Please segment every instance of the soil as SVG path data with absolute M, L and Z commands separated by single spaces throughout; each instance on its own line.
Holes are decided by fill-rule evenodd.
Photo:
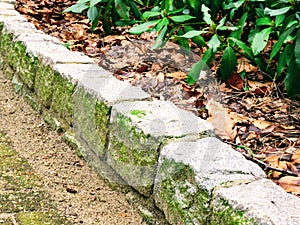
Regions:
M 0 130 L 10 137 L 12 146 L 21 156 L 27 160 L 37 175 L 43 179 L 45 190 L 57 207 L 60 212 L 67 217 L 72 224 L 110 224 L 134 224 L 138 225 L 145 224 L 142 218 L 134 207 L 128 203 L 125 194 L 113 189 L 103 180 L 80 158 L 76 155 L 76 150 L 71 148 L 63 141 L 61 136 L 50 128 L 43 120 L 37 112 L 30 108 L 23 98 L 16 95 L 9 80 L 0 72 Z

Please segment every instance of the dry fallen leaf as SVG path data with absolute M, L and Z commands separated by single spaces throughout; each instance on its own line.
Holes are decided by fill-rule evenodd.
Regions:
M 267 128 L 272 125 L 272 123 L 268 121 L 264 120 L 255 120 L 251 121 L 253 125 L 261 130 L 265 130 Z
M 235 138 L 237 134 L 237 130 L 235 127 L 235 121 L 229 116 L 227 111 L 220 103 L 215 101 L 213 99 L 209 100 L 206 106 L 209 112 L 209 117 L 207 121 L 211 122 L 214 127 L 216 134 L 221 138 L 233 141 Z
M 168 73 L 167 72 L 166 77 L 169 77 L 181 80 L 184 79 L 188 78 L 187 77 L 187 74 L 183 72 L 179 71 L 176 72 Z
M 288 192 L 291 192 L 296 194 L 300 194 L 300 177 L 286 176 L 284 177 L 282 177 L 278 182 L 279 185 Z

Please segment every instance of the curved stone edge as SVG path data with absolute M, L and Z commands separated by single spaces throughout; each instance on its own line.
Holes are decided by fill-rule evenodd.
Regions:
M 58 39 L 48 36 L 37 30 L 11 6 L 13 1 L 2 1 L 0 3 L 0 67 L 12 81 L 16 91 L 25 96 L 32 107 L 42 113 L 45 119 L 57 129 L 65 132 L 66 139 L 79 147 L 80 152 L 99 173 L 114 182 L 128 184 L 144 195 L 154 199 L 155 203 L 164 213 L 171 224 L 298 224 L 300 200 L 294 196 L 286 193 L 272 182 L 266 179 L 263 171 L 256 165 L 246 160 L 243 156 L 215 138 L 210 124 L 178 108 L 171 103 L 161 102 L 149 102 L 149 95 L 137 88 L 115 79 L 109 72 L 102 69 L 89 58 L 80 53 L 71 52 L 61 45 Z M 160 126 L 159 121 L 165 121 L 166 115 L 162 112 L 169 112 L 170 108 L 177 116 L 166 131 L 152 126 Z M 195 123 L 199 125 L 193 130 L 183 128 Z M 157 116 L 152 115 L 158 106 L 161 110 Z M 181 122 L 183 127 L 178 128 Z

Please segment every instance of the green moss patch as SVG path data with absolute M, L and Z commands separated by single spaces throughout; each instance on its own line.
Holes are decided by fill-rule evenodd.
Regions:
M 74 94 L 75 85 L 71 82 L 66 79 L 63 78 L 60 74 L 56 73 L 54 73 L 53 91 L 54 89 L 51 106 L 51 111 L 52 111 L 58 116 L 62 119 L 66 121 L 66 122 L 70 127 L 72 124 L 72 117 L 74 105 L 72 98 L 73 92 Z
M 109 116 L 110 112 L 110 108 L 105 104 L 97 99 L 91 94 L 86 92 L 83 88 L 79 87 L 76 91 L 73 96 L 74 105 L 73 116 L 73 120 L 75 133 L 77 138 L 82 141 L 88 143 L 89 147 L 97 154 L 103 156 L 106 143 L 106 139 L 108 130 Z
M 46 224 L 53 225 L 61 225 L 70 224 L 67 222 L 62 218 L 54 212 L 43 213 L 41 212 L 22 212 L 24 213 L 19 213 L 17 216 L 17 222 L 22 225 L 48 225 Z
M 7 69 L 9 67 L 19 76 L 28 87 L 29 89 L 33 89 L 34 85 L 35 74 L 36 66 L 36 62 L 37 58 L 33 56 L 31 56 L 27 53 L 26 48 L 21 42 L 15 42 L 13 39 L 13 35 L 9 34 L 4 31 L 3 31 L 1 35 L 0 47 L 0 51 L 3 59 L 2 59 L 5 64 L 7 64 L 8 65 L 2 67 Z
M 156 194 L 156 201 L 161 209 L 164 209 L 165 214 L 169 221 L 172 221 L 172 224 L 186 224 L 190 225 L 197 224 L 208 224 L 210 212 L 209 205 L 210 200 L 210 196 L 208 192 L 204 190 L 199 189 L 195 180 L 195 175 L 191 168 L 185 164 L 176 162 L 172 160 L 164 159 L 159 171 L 161 178 L 160 188 Z

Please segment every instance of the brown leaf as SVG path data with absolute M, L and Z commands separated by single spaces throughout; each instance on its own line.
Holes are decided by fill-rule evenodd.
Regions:
M 237 129 L 235 126 L 235 122 L 228 114 L 227 110 L 219 103 L 213 100 L 211 100 L 207 103 L 206 108 L 208 109 L 209 113 L 209 117 L 207 121 L 211 122 L 214 127 L 216 134 L 223 139 L 229 140 L 233 141 L 235 138 L 237 134 Z
M 236 90 L 240 90 L 239 91 L 243 90 L 243 80 L 238 73 L 232 73 L 230 77 L 226 80 L 226 83 L 234 89 Z
M 188 78 L 187 77 L 187 74 L 183 72 L 179 71 L 176 72 L 168 73 L 167 72 L 166 77 L 169 77 L 181 80 L 184 79 Z
M 295 194 L 300 194 L 300 177 L 286 176 L 284 177 L 282 177 L 278 182 L 279 185 L 288 192 L 297 193 Z
M 264 130 L 270 126 L 272 125 L 272 123 L 265 120 L 255 120 L 251 121 L 253 125 L 260 129 L 260 130 Z

